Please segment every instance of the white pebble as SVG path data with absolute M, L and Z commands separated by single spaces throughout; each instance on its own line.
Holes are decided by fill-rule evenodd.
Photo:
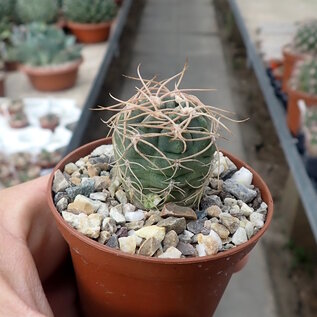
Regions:
M 107 196 L 107 193 L 103 192 L 93 192 L 95 193 L 91 193 L 89 196 L 90 199 L 97 200 L 105 202 L 107 198 L 108 194 Z
M 120 250 L 126 253 L 133 254 L 135 253 L 136 247 L 136 239 L 133 237 L 135 236 L 130 236 L 126 237 L 122 237 L 118 239 L 119 243 Z
M 145 216 L 144 215 L 143 211 L 137 211 L 133 212 L 127 212 L 125 213 L 125 217 L 126 221 L 130 222 L 134 221 L 138 221 L 143 220 Z
M 247 204 L 240 200 L 239 202 L 240 208 L 241 211 L 244 216 L 249 217 L 254 211 L 254 209 L 247 205 Z
M 164 252 L 160 255 L 159 254 L 158 258 L 180 258 L 182 254 L 178 249 L 172 246 L 170 247 Z
M 235 233 L 234 233 L 232 237 L 232 241 L 235 245 L 239 245 L 243 243 L 247 242 L 248 238 L 247 237 L 246 230 L 244 228 L 240 227 L 239 227 Z
M 139 247 L 142 243 L 143 239 L 138 236 L 135 234 L 135 230 L 132 230 L 128 231 L 128 236 L 133 236 L 135 238 L 137 247 Z
M 127 212 L 131 212 L 135 211 L 136 208 L 133 204 L 129 203 L 125 203 L 127 204 L 123 204 L 123 214 L 125 214 Z
M 135 232 L 137 236 L 147 239 L 154 237 L 155 238 L 159 241 L 162 242 L 165 236 L 165 228 L 154 225 L 150 226 L 147 226 L 140 229 Z
M 127 221 L 126 220 L 124 216 L 120 211 L 120 208 L 122 211 L 122 206 L 120 205 L 113 207 L 110 210 L 110 217 L 115 220 L 117 224 L 123 224 Z
M 264 225 L 264 215 L 260 213 L 256 212 L 253 212 L 250 216 L 250 220 L 253 225 L 258 228 L 262 228 Z
M 198 256 L 204 256 L 208 255 L 206 253 L 205 246 L 202 244 L 197 244 L 196 247 L 196 251 L 197 249 Z
M 232 175 L 231 179 L 247 187 L 251 187 L 253 176 L 253 175 L 249 170 L 244 167 L 241 167 L 240 170 L 239 170 Z

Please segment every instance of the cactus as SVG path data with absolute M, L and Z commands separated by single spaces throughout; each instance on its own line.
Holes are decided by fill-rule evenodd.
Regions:
M 19 22 L 24 24 L 34 22 L 38 22 L 51 23 L 56 21 L 58 12 L 58 4 L 56 0 L 17 0 L 15 7 L 16 15 Z
M 195 96 L 188 93 L 193 90 L 178 88 L 186 69 L 186 64 L 184 69 L 178 74 L 164 81 L 144 80 L 141 76 L 138 68 L 138 79 L 142 84 L 142 88 L 137 88 L 138 93 L 127 101 L 122 101 L 114 97 L 119 103 L 107 109 L 118 111 L 108 122 L 109 126 L 113 132 L 113 144 L 116 161 L 115 166 L 116 175 L 120 179 L 131 201 L 139 207 L 148 209 L 157 208 L 170 201 L 187 206 L 197 206 L 202 196 L 209 179 L 212 168 L 212 163 L 216 149 L 216 140 L 219 136 L 218 130 L 220 126 L 226 127 L 219 121 L 225 117 L 217 108 L 205 105 Z M 174 80 L 177 81 L 173 90 L 167 89 L 167 84 Z
M 293 46 L 296 51 L 300 53 L 316 54 L 317 52 L 317 20 L 311 20 L 305 23 L 304 23 L 299 26 L 293 39 Z
M 93 0 L 89 1 L 83 0 L 63 0 L 63 11 L 67 19 L 74 22 L 83 23 L 98 23 L 110 21 L 114 18 L 117 12 L 117 6 L 114 0 Z
M 317 60 L 309 58 L 302 61 L 298 62 L 294 71 L 293 75 L 291 79 L 291 85 L 294 90 L 296 90 L 312 95 L 317 95 Z
M 59 28 L 53 25 L 47 25 L 40 23 L 33 23 L 25 26 L 22 26 L 14 31 L 12 38 L 12 45 L 17 50 L 16 54 L 20 62 L 36 66 L 56 65 L 61 64 L 81 58 L 81 46 L 76 44 L 76 39 L 72 36 L 68 36 Z

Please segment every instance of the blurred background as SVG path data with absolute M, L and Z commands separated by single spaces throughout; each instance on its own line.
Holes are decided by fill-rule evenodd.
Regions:
M 127 99 L 134 93 L 136 82 L 121 75 L 135 76 L 137 66 L 141 63 L 141 72 L 145 78 L 166 78 L 180 71 L 188 60 L 189 66 L 183 82 L 183 88 L 215 88 L 214 92 L 197 94 L 206 103 L 232 111 L 237 119 L 250 119 L 242 123 L 228 123 L 231 131 L 219 145 L 243 159 L 258 171 L 267 183 L 272 193 L 275 204 L 275 214 L 270 230 L 252 253 L 245 268 L 233 277 L 216 312 L 216 317 L 241 316 L 280 317 L 317 316 L 317 193 L 317 2 L 313 0 L 195 0 L 102 0 L 96 1 L 74 0 L 0 0 L 0 188 L 12 186 L 50 172 L 63 156 L 79 146 L 107 135 L 108 129 L 104 121 L 111 117 L 111 111 L 91 111 L 99 105 L 106 106 L 114 104 L 109 93 L 120 99 Z

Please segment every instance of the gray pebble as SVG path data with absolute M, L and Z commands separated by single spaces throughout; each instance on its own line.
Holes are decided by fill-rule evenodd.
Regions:
M 226 179 L 228 180 L 224 181 L 223 186 L 224 190 L 230 193 L 239 199 L 246 203 L 247 203 L 253 200 L 257 195 L 256 191 L 248 188 L 248 187 L 245 186 L 230 179 Z

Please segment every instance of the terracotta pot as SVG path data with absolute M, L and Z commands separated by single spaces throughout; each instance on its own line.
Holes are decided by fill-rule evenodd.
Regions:
M 5 95 L 5 77 L 1 75 L 1 72 L 0 75 L 0 97 L 4 97 Z
M 300 127 L 300 111 L 298 105 L 298 100 L 302 99 L 306 104 L 308 106 L 317 106 L 317 95 L 312 95 L 302 92 L 294 90 L 290 88 L 288 88 L 288 97 L 287 118 L 287 123 L 290 130 L 293 135 L 295 136 L 299 133 Z
M 82 62 L 82 58 L 73 62 L 66 63 L 61 65 L 54 66 L 36 67 L 28 65 L 21 65 L 20 68 L 29 78 L 34 88 L 40 91 L 58 91 L 66 89 L 73 87 L 76 81 L 79 67 Z
M 294 69 L 295 64 L 299 61 L 304 59 L 304 58 L 308 56 L 303 54 L 298 54 L 292 51 L 289 45 L 288 45 L 283 48 L 283 55 L 284 59 L 283 66 L 284 70 L 283 71 L 282 90 L 287 93 L 288 86 L 288 82 L 291 76 Z
M 137 317 L 210 317 L 214 312 L 234 271 L 238 269 L 240 264 L 269 226 L 273 213 L 273 203 L 271 195 L 265 183 L 256 172 L 243 162 L 227 154 L 238 167 L 244 166 L 250 169 L 254 175 L 254 183 L 261 191 L 263 199 L 268 205 L 268 212 L 267 219 L 263 228 L 245 244 L 213 256 L 200 257 L 181 259 L 161 259 L 127 254 L 100 244 L 95 241 L 84 236 L 67 224 L 56 209 L 54 205 L 51 189 L 54 173 L 51 174 L 48 186 L 48 200 L 50 208 L 56 220 L 59 229 L 69 245 L 71 253 L 83 310 L 86 316 Z M 87 155 L 97 146 L 111 143 L 111 138 L 96 141 L 81 147 L 68 155 L 54 169 L 61 169 L 67 164 Z
M 67 26 L 80 42 L 85 43 L 95 43 L 102 42 L 108 40 L 110 33 L 111 26 L 112 22 L 106 22 L 95 24 L 78 23 L 70 21 L 68 21 Z
M 5 61 L 5 70 L 9 72 L 16 71 L 19 69 L 19 62 L 15 61 Z

